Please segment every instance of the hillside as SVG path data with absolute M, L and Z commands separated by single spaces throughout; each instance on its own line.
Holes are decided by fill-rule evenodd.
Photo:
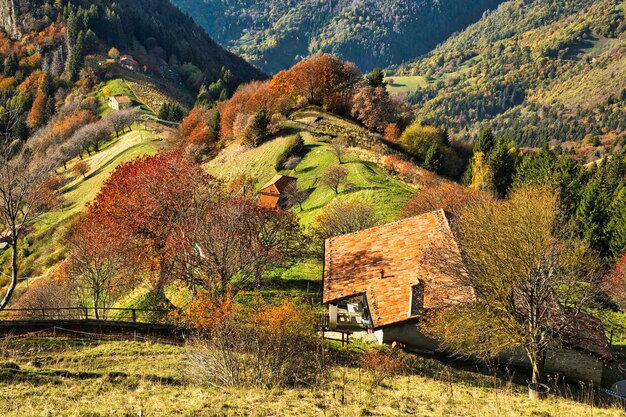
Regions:
M 283 174 L 296 177 L 300 188 L 311 190 L 310 195 L 303 204 L 303 211 L 294 208 L 304 226 L 311 226 L 324 207 L 336 199 L 341 200 L 368 203 L 375 207 L 381 223 L 396 220 L 402 208 L 416 189 L 400 180 L 393 177 L 381 167 L 377 156 L 362 149 L 352 148 L 342 165 L 347 169 L 348 175 L 338 196 L 330 189 L 320 184 L 320 177 L 329 166 L 338 164 L 337 157 L 333 154 L 330 144 L 334 130 L 343 130 L 344 134 L 352 135 L 365 134 L 365 130 L 352 122 L 316 109 L 297 111 L 284 125 L 283 133 L 256 148 L 246 149 L 235 143 L 227 147 L 213 160 L 206 164 L 206 169 L 211 173 L 227 180 L 231 180 L 240 175 L 245 174 L 257 180 L 257 187 L 261 186 L 276 174 L 274 167 L 278 155 L 283 151 L 287 142 L 297 134 L 301 134 L 305 142 L 303 159 L 295 169 L 279 171 Z M 330 126 L 331 131 L 313 123 L 319 116 Z
M 505 2 L 497 9 L 415 62 L 400 67 L 396 72 L 400 77 L 391 84 L 395 91 L 409 92 L 409 100 L 416 105 L 418 115 L 426 120 L 449 126 L 462 138 L 469 138 L 475 135 L 483 122 L 487 121 L 503 136 L 524 146 L 538 146 L 551 140 L 580 142 L 587 137 L 588 141 L 604 141 L 607 148 L 624 132 L 626 116 L 626 94 L 623 89 L 626 78 L 626 25 L 624 21 L 625 4 L 622 0 L 524 1 Z
M 485 10 L 493 8 L 503 0 L 481 0 L 468 3 L 455 0 L 419 0 L 369 0 L 356 2 L 348 0 L 322 2 L 317 0 L 289 1 L 265 0 L 261 1 L 239 0 L 174 0 L 175 4 L 188 13 L 220 43 L 271 73 L 290 67 L 299 60 L 317 51 L 328 52 L 354 62 L 363 70 L 398 64 L 426 53 L 453 33 L 478 20 Z
M 54 340 L 23 339 L 4 343 L 6 355 L 0 365 L 0 402 L 5 417 L 19 417 L 44 413 L 57 416 L 170 416 L 174 415 L 219 416 L 318 416 L 323 415 L 354 416 L 460 416 L 475 417 L 493 415 L 534 417 L 539 416 L 585 416 L 606 417 L 623 415 L 617 406 L 598 405 L 585 400 L 595 392 L 589 391 L 577 392 L 565 391 L 544 401 L 528 400 L 524 387 L 515 382 L 498 382 L 495 388 L 492 375 L 478 373 L 458 363 L 449 365 L 434 359 L 416 358 L 413 371 L 409 374 L 388 379 L 380 386 L 372 386 L 373 375 L 360 369 L 341 367 L 334 369 L 327 384 L 316 389 L 287 388 L 264 389 L 249 387 L 218 388 L 199 386 L 188 373 L 189 353 L 185 347 L 153 342 L 100 342 L 92 340 L 59 338 Z M 361 351 L 357 346 L 343 355 Z
M 20 38 L 43 31 L 53 22 L 62 22 L 62 34 L 69 36 L 67 46 L 72 48 L 80 30 L 84 30 L 86 35 L 97 37 L 105 51 L 112 47 L 134 54 L 141 65 L 172 79 L 181 79 L 192 89 L 198 90 L 201 84 L 207 86 L 222 79 L 232 93 L 239 83 L 263 78 L 264 74 L 239 57 L 227 51 L 214 42 L 205 32 L 167 0 L 137 0 L 121 2 L 105 1 L 93 2 L 81 0 L 68 0 L 51 4 L 45 1 L 1 0 L 0 8 L 4 13 L 0 23 L 0 28 L 11 37 Z M 42 49 L 44 62 L 52 59 L 52 54 L 67 54 L 72 51 L 63 50 L 63 46 L 51 41 Z M 86 48 L 94 52 L 91 40 Z

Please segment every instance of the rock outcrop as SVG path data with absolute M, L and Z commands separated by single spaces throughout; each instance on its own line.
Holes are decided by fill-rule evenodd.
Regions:
M 4 31 L 7 34 L 12 37 L 19 37 L 21 33 L 20 28 L 17 22 L 17 10 L 19 9 L 18 0 L 0 0 L 0 29 Z

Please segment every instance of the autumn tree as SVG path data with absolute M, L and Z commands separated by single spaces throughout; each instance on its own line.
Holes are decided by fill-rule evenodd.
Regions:
M 337 194 L 339 193 L 339 188 L 346 178 L 347 176 L 347 170 L 343 167 L 339 165 L 332 165 L 326 169 L 321 178 L 321 183 L 332 190 Z
M 182 121 L 179 127 L 179 133 L 185 145 L 199 145 L 208 149 L 214 145 L 218 140 L 219 128 L 219 113 L 214 109 L 209 109 L 196 105 Z
M 86 161 L 77 161 L 72 168 L 72 170 L 76 176 L 81 176 L 84 178 L 89 171 L 90 167 L 89 163 Z
M 209 175 L 199 166 L 188 161 L 179 153 L 161 153 L 154 156 L 146 156 L 119 166 L 104 183 L 96 198 L 89 208 L 90 213 L 100 219 L 103 227 L 114 227 L 124 235 L 120 239 L 128 243 L 126 254 L 134 258 L 136 263 L 151 275 L 156 294 L 162 294 L 164 286 L 172 277 L 176 262 L 175 258 L 182 248 L 180 244 L 181 218 L 188 214 L 197 201 L 207 202 L 218 197 L 220 185 L 219 181 Z
M 440 181 L 438 183 L 423 187 L 407 202 L 402 211 L 402 217 L 410 217 L 442 209 L 451 214 L 456 215 L 460 214 L 464 209 L 473 204 L 486 200 L 490 198 L 489 194 L 466 188 L 452 182 Z
M 108 123 L 116 133 L 116 137 L 119 137 L 120 132 L 125 133 L 126 128 L 132 131 L 132 126 L 137 120 L 141 112 L 140 108 L 133 108 L 117 111 L 113 111 L 109 112 L 105 118 L 103 119 L 105 123 Z
M 184 262 L 179 262 L 186 280 L 195 286 L 199 286 L 215 296 L 222 295 L 226 292 L 261 285 L 264 274 L 268 269 L 285 266 L 297 258 L 302 246 L 303 237 L 297 217 L 290 212 L 266 209 L 258 206 L 254 200 L 235 196 L 220 199 L 212 203 L 198 200 L 191 211 L 186 212 L 193 216 L 185 222 L 188 229 L 183 238 L 187 256 Z
M 339 163 L 343 164 L 345 155 L 347 151 L 348 146 L 348 142 L 345 137 L 341 137 L 336 139 L 331 142 L 330 147 L 332 151 L 336 156 Z
M 294 182 L 288 185 L 285 189 L 282 194 L 284 195 L 285 201 L 288 207 L 291 207 L 297 205 L 299 206 L 300 211 L 303 211 L 302 203 L 308 198 L 309 194 L 308 190 L 302 190 L 298 188 L 297 183 Z
M 96 320 L 107 318 L 106 308 L 111 307 L 117 299 L 131 289 L 136 280 L 127 268 L 130 263 L 125 266 L 125 251 L 123 239 L 129 237 L 120 232 L 112 223 L 103 224 L 103 219 L 99 218 L 95 211 L 90 211 L 80 218 L 73 228 L 72 234 L 69 240 L 69 249 L 70 275 L 73 285 L 78 289 L 80 293 L 93 307 Z
M 394 105 L 387 91 L 384 87 L 376 87 L 366 86 L 358 91 L 354 96 L 353 100 L 353 104 L 351 112 L 352 116 L 361 122 L 369 129 L 376 132 L 383 133 L 387 125 L 395 121 L 395 110 Z
M 474 290 L 475 301 L 433 312 L 424 325 L 426 331 L 440 339 L 445 347 L 460 355 L 491 359 L 504 352 L 520 349 L 524 351 L 532 367 L 532 384 L 537 385 L 543 381 L 544 362 L 547 351 L 568 342 L 577 333 L 580 320 L 587 320 L 581 311 L 591 300 L 601 269 L 601 262 L 597 254 L 583 241 L 574 239 L 562 222 L 558 200 L 549 189 L 534 186 L 526 186 L 514 191 L 508 201 L 486 200 L 463 211 L 455 226 L 460 253 L 454 248 L 433 247 L 429 262 L 438 270 L 457 277 Z
M 626 254 L 624 254 L 611 268 L 602 279 L 600 285 L 600 289 L 606 293 L 614 303 L 615 302 L 622 311 L 626 311 Z

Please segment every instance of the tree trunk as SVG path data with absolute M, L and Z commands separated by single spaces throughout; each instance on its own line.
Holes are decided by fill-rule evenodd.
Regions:
M 96 291 L 94 294 L 94 300 L 93 298 L 94 306 L 94 315 L 96 320 L 99 320 L 98 304 L 99 302 L 99 291 Z
M 545 352 L 529 352 L 528 356 L 531 363 L 532 371 L 532 378 L 531 383 L 534 385 L 543 383 L 544 371 Z
M 0 310 L 5 309 L 8 304 L 17 285 L 18 281 L 18 260 L 17 251 L 18 247 L 16 234 L 13 231 L 12 236 L 11 249 L 12 253 L 11 258 L 11 281 L 4 297 L 0 303 Z

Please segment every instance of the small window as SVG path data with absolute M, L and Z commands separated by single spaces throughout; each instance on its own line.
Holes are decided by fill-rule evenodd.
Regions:
M 417 283 L 419 284 L 411 286 L 411 296 L 410 315 L 413 316 L 418 315 L 424 308 L 424 286 L 423 282 Z

